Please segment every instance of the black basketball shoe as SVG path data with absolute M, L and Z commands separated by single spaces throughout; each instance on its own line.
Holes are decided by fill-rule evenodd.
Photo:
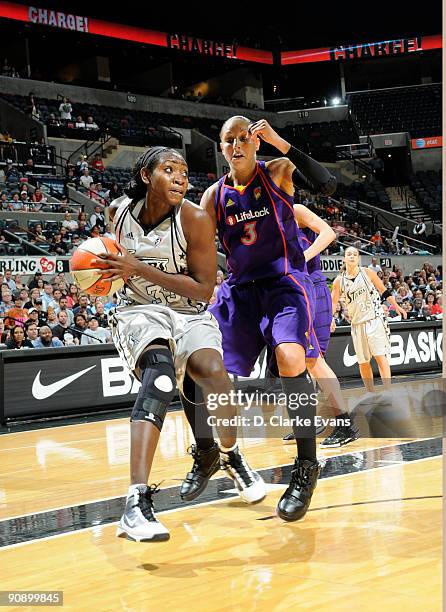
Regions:
M 262 500 L 266 494 L 266 489 L 265 484 L 261 476 L 251 468 L 237 446 L 234 450 L 229 452 L 221 451 L 221 467 L 234 482 L 235 487 L 241 499 L 246 503 L 256 503 Z
M 180 490 L 180 496 L 185 501 L 191 501 L 200 495 L 206 487 L 211 476 L 217 472 L 220 468 L 220 457 L 219 448 L 216 443 L 214 446 L 204 451 L 197 448 L 196 445 L 192 445 L 187 451 L 194 459 L 192 470 L 188 473 L 182 483 Z
M 293 432 L 290 432 L 290 433 L 283 437 L 282 440 L 284 444 L 290 444 L 294 442 L 295 441 L 295 437 Z M 325 431 L 326 427 L 325 425 L 321 424 L 315 428 L 315 433 L 316 437 L 320 436 Z
M 286 521 L 296 521 L 304 517 L 309 507 L 314 489 L 316 488 L 318 478 L 321 470 L 321 466 L 317 461 L 303 460 L 296 457 L 293 470 L 290 484 L 280 499 L 277 508 L 277 513 L 279 517 Z
M 354 441 L 359 438 L 359 430 L 354 423 L 352 416 L 345 413 L 336 418 L 350 418 L 350 425 L 340 425 L 336 426 L 332 433 L 320 443 L 321 447 L 327 448 L 334 447 L 332 448 L 340 447 Z

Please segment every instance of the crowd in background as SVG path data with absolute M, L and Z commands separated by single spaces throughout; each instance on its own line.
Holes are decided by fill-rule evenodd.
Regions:
M 81 293 L 76 285 L 69 282 L 64 274 L 58 274 L 50 279 L 38 272 L 26 282 L 21 274 L 13 274 L 7 269 L 4 274 L 0 274 L 0 349 L 50 348 L 70 346 L 108 343 L 112 341 L 108 320 L 108 312 L 117 304 L 116 296 L 91 298 L 87 294 Z

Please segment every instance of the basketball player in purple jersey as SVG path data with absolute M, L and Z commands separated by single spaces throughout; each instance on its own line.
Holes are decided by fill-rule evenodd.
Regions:
M 315 305 L 313 284 L 307 270 L 306 258 L 294 215 L 294 183 L 328 195 L 334 192 L 336 180 L 323 166 L 292 146 L 277 134 L 264 119 L 252 124 L 246 117 L 236 116 L 226 120 L 221 130 L 221 149 L 231 171 L 209 188 L 202 197 L 201 206 L 208 211 L 216 226 L 220 242 L 226 253 L 229 278 L 221 287 L 211 308 L 222 333 L 225 366 L 230 373 L 248 377 L 265 344 L 274 351 L 284 393 L 298 397 L 302 394 L 312 395 L 313 387 L 307 376 L 305 358 L 319 356 L 313 325 Z M 291 482 L 279 501 L 277 511 L 282 520 L 293 521 L 302 518 L 307 512 L 320 470 L 317 460 L 314 422 L 315 405 L 301 405 L 298 411 L 289 411 L 297 446 L 297 452 Z M 197 483 L 201 493 L 208 477 L 199 454 L 180 491 L 185 500 L 193 498 Z M 262 139 L 275 147 L 285 156 L 265 163 L 255 159 Z M 186 414 L 194 430 L 200 429 L 198 412 L 185 405 Z M 303 428 L 296 417 L 311 420 L 311 427 Z M 194 493 L 188 497 L 188 490 Z
M 307 268 L 314 286 L 317 307 L 313 325 L 314 330 L 320 352 L 320 356 L 316 359 L 312 358 L 306 360 L 308 370 L 315 379 L 331 403 L 334 413 L 339 423 L 328 437 L 320 445 L 324 447 L 339 447 L 357 439 L 357 428 L 353 425 L 352 420 L 348 413 L 341 391 L 340 385 L 336 375 L 324 359 L 330 338 L 330 331 L 332 319 L 332 305 L 331 294 L 327 284 L 326 278 L 321 268 L 320 254 L 327 244 L 335 239 L 335 233 L 326 222 L 315 215 L 316 219 L 309 222 L 309 211 L 304 205 L 294 205 L 294 211 L 303 247 L 307 253 Z M 284 438 L 284 441 L 292 440 L 294 436 L 290 434 Z M 324 242 L 318 247 L 321 236 Z

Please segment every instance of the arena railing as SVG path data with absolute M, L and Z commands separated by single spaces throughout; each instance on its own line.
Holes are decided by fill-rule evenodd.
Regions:
M 393 229 L 398 225 L 401 227 L 405 227 L 409 225 L 410 231 L 417 224 L 415 220 L 402 216 L 390 210 L 380 208 L 358 199 L 353 205 L 350 198 L 346 197 L 344 200 L 345 206 L 353 211 L 358 212 L 357 204 L 366 210 L 370 211 L 374 217 L 376 217 L 384 224 L 384 219 Z M 436 229 L 439 233 L 442 233 L 442 227 L 438 224 L 433 222 L 429 222 L 425 224 L 427 227 L 431 226 Z M 332 197 L 332 201 L 339 204 L 339 200 Z

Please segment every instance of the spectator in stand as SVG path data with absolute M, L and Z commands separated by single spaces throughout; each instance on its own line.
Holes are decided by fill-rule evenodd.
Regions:
M 95 304 L 94 311 L 94 315 L 97 319 L 100 327 L 106 328 L 108 329 L 109 327 L 107 314 L 105 314 L 105 308 L 104 304 L 99 297 L 98 299 L 97 297 Z
M 3 284 L 7 284 L 11 292 L 17 291 L 17 287 L 15 282 L 12 278 L 12 271 L 11 269 L 7 269 L 4 274 Z
M 31 231 L 32 231 L 30 238 L 29 237 L 30 242 L 39 243 L 47 243 L 47 240 L 43 232 L 42 226 L 39 222 Z
M 44 292 L 41 296 L 42 303 L 42 307 L 45 312 L 47 312 L 49 306 L 53 300 L 53 287 L 51 283 L 45 281 L 44 286 Z
M 60 127 L 61 124 L 59 120 L 55 115 L 54 113 L 50 113 L 48 117 L 47 123 L 49 127 Z
M 70 186 L 76 189 L 78 189 L 77 188 L 79 184 L 79 178 L 76 174 L 74 168 L 73 170 L 72 168 L 68 170 L 66 178 L 67 182 L 67 186 Z
M 86 213 L 82 211 L 79 211 L 77 219 L 79 225 L 80 222 L 84 222 L 88 225 L 88 221 Z
M 31 117 L 32 118 L 38 120 L 40 119 L 40 115 L 34 94 L 33 92 L 30 92 L 26 100 L 25 105 L 25 113 Z
M 42 297 L 44 293 L 44 288 L 45 282 L 42 277 L 37 281 L 37 288 L 38 288 L 40 293 L 40 297 Z
M 23 191 L 22 191 L 20 195 L 20 200 L 22 207 L 22 211 L 28 212 L 29 210 L 29 205 L 28 196 L 27 192 Z
M 94 238 L 97 237 L 101 236 L 101 229 L 98 225 L 94 225 L 96 226 L 93 226 L 90 232 L 90 237 Z
M 73 311 L 68 308 L 68 298 L 64 295 L 63 294 L 59 301 L 59 305 L 55 310 L 57 317 L 60 313 L 61 312 L 65 312 L 68 320 L 68 325 L 71 325 L 70 326 L 74 324 L 74 316 Z
M 117 301 L 118 301 L 116 292 L 114 293 L 109 301 L 105 304 L 104 308 L 106 313 L 108 314 L 109 313 L 111 309 L 115 308 L 117 305 Z
M 68 291 L 67 300 L 67 304 L 69 309 L 73 309 L 74 308 L 78 305 L 79 299 L 79 290 L 76 284 L 70 284 Z
M 48 313 L 48 317 L 47 324 L 52 330 L 57 324 L 58 326 L 58 320 L 57 316 L 55 312 L 52 308 L 49 308 Z
M 62 237 L 60 233 L 58 233 L 53 236 L 51 240 L 49 252 L 58 255 L 65 256 L 68 250 L 67 245 L 62 241 Z
M 72 323 L 69 322 L 67 311 L 61 309 L 57 315 L 58 324 L 52 327 L 52 334 L 63 342 L 64 340 L 64 336 L 66 332 L 68 327 L 71 327 Z
M 427 305 L 431 307 L 431 309 L 432 309 L 436 301 L 436 299 L 435 292 L 431 290 L 427 290 L 425 296 L 425 305 Z
M 94 209 L 94 213 L 90 216 L 89 223 L 92 228 L 96 225 L 102 230 L 104 230 L 105 226 L 105 217 L 103 211 L 103 207 L 100 205 L 96 205 Z
M 72 117 L 71 114 L 73 109 L 71 104 L 68 98 L 64 97 L 62 102 L 59 107 L 59 111 L 61 120 L 66 121 L 71 121 Z
M 114 181 L 113 180 L 108 191 L 106 191 L 105 198 L 108 202 L 111 202 L 117 198 L 122 196 L 122 191 L 118 184 Z
M 38 271 L 39 272 L 35 272 L 34 277 L 28 284 L 28 287 L 30 291 L 35 288 L 38 287 L 38 281 L 40 278 L 41 280 L 43 276 L 42 272 Z
M 14 305 L 13 307 L 9 309 L 4 313 L 5 317 L 5 327 L 11 329 L 15 326 L 20 325 L 23 327 L 25 322 L 28 318 L 28 310 L 23 307 L 23 300 L 19 292 L 13 293 Z
M 1 350 L 7 347 L 5 345 L 10 336 L 10 331 L 5 328 L 4 323 L 4 319 L 0 317 L 0 350 Z
M 420 217 L 416 219 L 416 224 L 414 227 L 412 232 L 415 237 L 420 240 L 425 241 L 426 237 L 426 226 L 421 217 Z
M 93 179 L 89 173 L 89 172 L 88 168 L 85 168 L 82 172 L 82 173 L 79 180 L 80 186 L 82 186 L 84 189 L 89 190 L 93 182 Z
M 12 196 L 12 200 L 9 201 L 9 210 L 14 211 L 18 211 L 22 210 L 23 205 L 17 192 L 14 192 Z
M 92 116 L 88 116 L 85 125 L 85 129 L 90 130 L 99 130 L 99 127 Z
M 96 154 L 94 159 L 91 165 L 94 170 L 100 173 L 102 173 L 105 171 L 105 167 L 102 159 L 100 153 Z
M 104 237 L 107 237 L 114 240 L 116 239 L 116 235 L 115 234 L 112 230 L 112 224 L 108 223 L 109 224 L 105 224 L 104 233 Z
M 88 324 L 88 336 L 83 334 L 80 343 L 82 345 L 86 345 L 108 343 L 112 342 L 111 334 L 110 331 L 103 328 L 99 326 L 99 322 L 97 317 L 91 317 Z
M 413 312 L 417 317 L 421 317 L 422 315 L 423 301 L 423 299 L 419 297 L 415 297 L 414 301 L 413 302 Z
M 89 305 L 89 297 L 85 294 L 81 294 L 79 297 L 79 301 L 78 306 L 73 309 L 73 313 L 75 317 L 79 314 L 83 314 L 87 320 L 93 315 L 93 313 Z
M 80 342 L 82 337 L 82 333 L 88 332 L 87 320 L 87 316 L 81 313 L 75 314 L 75 324 L 73 333 L 75 338 Z
M 45 194 L 43 194 L 40 188 L 36 188 L 35 192 L 32 194 L 31 198 L 32 202 L 37 203 L 42 203 L 42 204 L 47 202 L 47 198 L 46 198 Z
M 33 345 L 34 347 L 34 342 L 37 340 L 38 336 L 38 326 L 32 321 L 28 320 L 25 324 L 25 331 L 26 337 Z
M 50 310 L 55 311 L 57 307 L 58 309 L 59 303 L 59 301 L 62 296 L 62 293 L 60 289 L 56 286 L 56 288 L 53 287 L 53 299 L 48 305 L 48 312 L 49 314 Z
M 85 129 L 86 125 L 81 115 L 79 115 L 78 117 L 77 115 L 75 126 L 76 129 Z
M 39 337 L 34 344 L 34 348 L 49 348 L 62 347 L 64 346 L 61 340 L 57 337 L 53 337 L 52 332 L 49 326 L 45 325 L 39 329 Z
M 68 255 L 72 255 L 76 249 L 84 241 L 80 238 L 79 234 L 73 234 L 72 237 L 71 245 L 71 249 L 68 254 Z
M 435 301 L 432 307 L 432 315 L 438 315 L 443 314 L 442 305 L 442 296 L 441 294 L 435 298 Z
M 30 291 L 29 296 L 30 294 L 30 297 L 29 301 L 24 304 L 24 308 L 29 309 L 36 306 L 36 302 L 40 300 L 42 303 L 42 300 L 39 287 L 37 285 L 33 285 L 33 287 Z
M 34 162 L 32 158 L 28 158 L 25 165 L 24 169 L 24 173 L 25 175 L 34 174 L 35 172 Z
M 96 198 L 100 200 L 103 205 L 105 205 L 105 202 L 103 201 L 106 197 L 107 192 L 103 187 L 102 182 L 97 182 L 96 185 L 95 190 L 96 194 Z
M 82 174 L 85 169 L 89 169 L 89 166 L 86 155 L 81 155 L 76 163 L 76 170 L 78 175 L 81 176 Z
M 27 285 L 26 284 L 23 280 L 22 274 L 21 273 L 17 273 L 14 277 L 14 281 L 16 286 L 16 290 L 20 291 L 23 289 L 27 289 Z
M 48 313 L 43 310 L 43 306 L 42 301 L 43 300 L 39 299 L 35 301 L 35 306 L 30 308 L 29 311 L 29 315 L 31 315 L 33 311 L 37 312 L 37 323 L 39 327 L 46 324 L 48 319 Z
M 78 230 L 77 232 L 79 236 L 83 239 L 84 239 L 89 237 L 89 232 L 88 223 L 85 221 L 79 221 L 78 224 Z
M 1 295 L 0 308 L 0 316 L 5 314 L 4 313 L 8 310 L 14 307 L 14 302 L 12 297 L 12 293 L 6 285 L 2 285 Z
M 10 350 L 12 349 L 17 350 L 27 349 L 34 348 L 32 343 L 27 339 L 25 337 L 25 332 L 23 326 L 17 325 L 12 328 L 10 335 L 10 339 L 6 343 L 6 348 Z

